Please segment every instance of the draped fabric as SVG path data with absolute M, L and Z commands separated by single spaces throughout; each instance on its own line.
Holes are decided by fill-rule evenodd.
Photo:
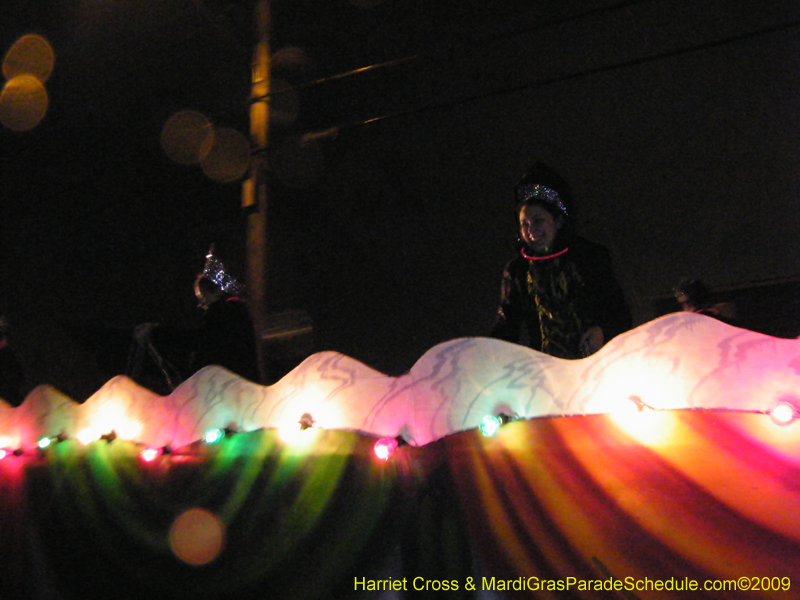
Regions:
M 621 427 L 606 415 L 537 420 L 506 425 L 497 437 L 455 436 L 447 440 L 448 461 L 455 473 L 474 545 L 481 550 L 490 585 L 525 578 L 529 596 L 548 598 L 618 598 L 622 597 L 651 598 L 678 597 L 686 579 L 696 581 L 700 587 L 690 596 L 708 598 L 800 598 L 800 445 L 800 430 L 779 429 L 764 415 L 687 411 L 654 414 L 649 423 L 628 422 Z M 570 577 L 576 580 L 566 591 L 532 590 L 544 581 L 567 582 Z M 612 578 L 621 581 L 622 591 L 596 590 L 598 582 L 607 583 Z M 719 582 L 740 580 L 752 590 L 720 589 Z M 657 591 L 649 583 L 673 579 L 674 592 Z
M 146 464 L 139 459 L 139 446 L 120 440 L 95 442 L 85 447 L 66 440 L 40 458 L 8 457 L 1 461 L 2 598 L 237 598 L 380 598 L 375 582 L 406 579 L 406 593 L 390 597 L 498 598 L 652 598 L 679 597 L 652 588 L 656 581 L 683 587 L 688 580 L 711 586 L 747 578 L 751 587 L 775 586 L 766 590 L 698 589 L 691 598 L 800 598 L 800 431 L 797 424 L 778 428 L 766 414 L 688 410 L 659 412 L 647 422 L 618 422 L 606 415 L 543 418 L 507 424 L 491 439 L 474 430 L 454 434 L 422 448 L 402 447 L 386 462 L 372 456 L 374 438 L 353 432 L 322 431 L 300 446 L 283 444 L 273 430 L 237 434 L 211 446 L 196 444 Z M 224 544 L 217 559 L 197 567 L 180 561 L 170 543 L 170 530 L 177 517 L 191 507 L 204 507 L 224 523 Z M 425 582 L 454 582 L 458 589 L 424 591 Z M 596 588 L 615 580 L 625 588 L 613 591 Z M 547 582 L 570 587 L 547 591 Z M 471 576 L 476 590 L 466 589 Z
M 84 449 L 71 442 L 60 443 L 44 458 L 26 464 L 24 489 L 9 490 L 9 495 L 23 510 L 3 511 L 4 532 L 12 534 L 12 548 L 28 560 L 3 567 L 9 581 L 17 585 L 17 595 L 1 597 L 37 598 L 56 592 L 67 598 L 314 598 L 343 597 L 353 591 L 354 577 L 372 578 L 395 549 L 409 522 L 408 509 L 419 483 L 416 473 L 403 474 L 404 460 L 380 463 L 372 460 L 370 439 L 346 432 L 318 432 L 311 445 L 299 448 L 280 444 L 274 432 L 242 433 L 213 446 L 183 449 L 150 464 L 141 463 L 136 446 L 126 442 L 95 442 Z M 215 561 L 197 566 L 181 562 L 171 542 L 171 529 L 179 515 L 194 507 L 206 509 L 224 524 L 224 546 Z M 14 525 L 23 513 L 28 523 L 24 529 Z M 4 470 L 15 463 L 3 460 Z
M 155 396 L 122 377 L 112 381 L 81 406 L 51 389 L 39 389 L 17 408 L 0 408 L 0 580 L 0 599 L 202 599 L 477 598 L 800 598 L 800 419 L 780 426 L 767 412 L 777 401 L 797 402 L 798 341 L 768 338 L 694 315 L 657 321 L 615 340 L 598 355 L 579 361 L 563 361 L 497 340 L 460 339 L 430 350 L 407 376 L 390 379 L 334 352 L 316 356 L 274 387 L 261 388 L 214 367 L 201 371 L 169 397 Z M 480 415 L 500 412 L 512 417 L 492 438 L 477 430 Z M 377 437 L 404 434 L 405 440 L 386 461 L 374 456 Z M 279 427 L 287 419 L 296 421 L 302 410 L 313 415 L 313 425 L 285 440 Z M 202 440 L 204 428 L 231 425 L 217 443 Z M 140 452 L 150 444 L 163 449 L 154 460 L 144 460 Z M 91 425 L 107 436 L 79 441 L 80 434 Z M 49 446 L 37 448 L 39 435 L 48 435 Z

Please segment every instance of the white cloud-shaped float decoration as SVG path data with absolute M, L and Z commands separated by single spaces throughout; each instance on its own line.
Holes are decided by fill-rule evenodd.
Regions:
M 18 409 L 0 401 L 0 447 L 28 446 L 44 436 L 76 437 L 85 430 L 110 433 L 145 444 L 178 447 L 200 439 L 209 428 L 232 426 L 244 431 L 297 423 L 303 414 L 312 414 L 316 426 L 331 429 L 346 429 L 381 437 L 401 436 L 417 447 L 456 432 L 478 427 L 484 415 L 503 413 L 521 419 L 611 413 L 633 398 L 651 409 L 709 409 L 768 413 L 778 402 L 787 401 L 797 407 L 800 402 L 800 341 L 766 336 L 692 313 L 676 313 L 651 321 L 610 341 L 599 353 L 581 360 L 562 360 L 521 346 L 487 338 L 462 338 L 437 345 L 424 354 L 408 373 L 398 377 L 387 376 L 335 351 L 313 354 L 273 386 L 259 386 L 218 367 L 203 368 L 168 396 L 155 395 L 122 375 L 109 381 L 83 404 L 77 404 L 47 385 L 36 388 Z

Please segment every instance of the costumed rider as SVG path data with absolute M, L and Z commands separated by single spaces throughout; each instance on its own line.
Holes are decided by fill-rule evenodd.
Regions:
M 207 365 L 217 365 L 253 382 L 260 382 L 261 378 L 258 364 L 255 329 L 247 304 L 243 298 L 245 287 L 226 268 L 224 264 L 215 254 L 213 243 L 205 258 L 204 268 L 197 276 L 194 283 L 194 292 L 203 315 L 201 327 L 194 329 L 180 329 L 151 324 L 140 326 L 133 335 L 138 348 L 144 348 L 160 368 L 173 390 L 177 384 L 174 369 L 163 359 L 164 355 L 187 354 L 188 375 L 192 375 Z M 129 367 L 129 375 L 139 369 Z M 142 355 L 141 349 L 137 354 Z
M 562 178 L 543 163 L 536 163 L 515 187 L 516 212 L 519 230 L 519 246 L 517 256 L 507 263 L 503 272 L 497 321 L 491 333 L 493 337 L 516 343 L 525 343 L 534 349 L 553 356 L 568 359 L 582 358 L 595 353 L 612 338 L 631 328 L 631 314 L 622 289 L 613 273 L 611 255 L 607 248 L 578 236 L 574 229 L 574 204 L 570 190 Z
M 683 278 L 673 290 L 676 301 L 680 304 L 682 312 L 691 312 L 707 316 L 729 324 L 735 324 L 737 317 L 736 305 L 732 302 L 715 302 L 712 293 L 704 283 L 698 280 L 690 278 Z

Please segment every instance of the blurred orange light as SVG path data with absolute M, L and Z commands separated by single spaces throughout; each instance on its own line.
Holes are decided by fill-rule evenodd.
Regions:
M 219 518 L 208 510 L 201 508 L 191 508 L 177 517 L 170 528 L 169 535 L 170 546 L 176 557 L 185 563 L 194 566 L 199 566 L 207 564 L 214 560 L 222 551 L 225 540 L 225 526 Z
M 40 80 L 31 75 L 19 75 L 7 81 L 0 95 L 0 122 L 9 129 L 16 131 L 28 131 L 37 126 L 45 116 L 49 105 L 49 99 L 46 89 Z
M 23 75 L 30 75 L 44 83 L 49 77 L 54 67 L 55 55 L 52 47 L 46 39 L 36 34 L 29 34 L 23 36 L 15 42 L 6 54 L 3 63 L 3 74 L 7 80 Z

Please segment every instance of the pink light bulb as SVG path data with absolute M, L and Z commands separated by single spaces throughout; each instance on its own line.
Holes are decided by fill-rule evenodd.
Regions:
M 385 461 L 389 459 L 398 446 L 398 441 L 393 438 L 382 438 L 377 441 L 374 446 L 374 452 L 377 458 Z

